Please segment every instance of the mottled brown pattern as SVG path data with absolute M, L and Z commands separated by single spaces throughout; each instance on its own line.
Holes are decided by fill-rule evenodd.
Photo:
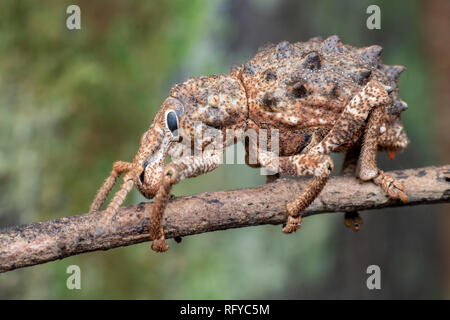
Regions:
M 282 42 L 276 45 L 269 44 L 260 50 L 252 60 L 240 66 L 233 66 L 231 74 L 192 78 L 173 87 L 149 129 L 141 138 L 141 144 L 133 162 L 115 162 L 111 173 L 98 193 L 91 206 L 91 211 L 99 210 L 119 176 L 124 173 L 123 185 L 107 207 L 103 220 L 106 227 L 110 224 L 133 184 L 149 199 L 155 197 L 155 204 L 152 208 L 150 234 L 154 242 L 153 247 L 155 251 L 167 251 L 162 225 L 163 215 L 173 185 L 184 179 L 209 172 L 221 164 L 223 148 L 242 140 L 247 151 L 246 162 L 253 167 L 264 167 L 276 173 L 294 176 L 309 175 L 315 176 L 295 199 L 287 204 L 288 220 L 282 231 L 289 233 L 300 228 L 302 211 L 312 203 L 324 187 L 332 172 L 333 162 L 329 156 L 331 152 L 359 151 L 363 140 L 362 172 L 372 171 L 370 178 L 393 198 L 407 199 L 402 186 L 376 168 L 375 156 L 377 150 L 397 151 L 406 148 L 409 142 L 400 120 L 400 114 L 408 107 L 399 97 L 397 80 L 404 67 L 383 65 L 380 56 L 382 48 L 376 45 L 362 48 L 342 44 L 337 35 L 324 39 L 314 38 L 302 43 Z M 263 129 L 268 131 L 267 150 L 250 138 L 249 131 L 260 134 Z M 277 143 L 270 138 L 275 129 L 279 132 L 279 154 L 269 151 Z M 163 163 L 168 155 L 175 160 L 167 165 Z

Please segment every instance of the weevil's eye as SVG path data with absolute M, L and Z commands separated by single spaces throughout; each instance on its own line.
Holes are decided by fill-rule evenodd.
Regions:
M 175 134 L 175 132 L 178 128 L 178 118 L 175 112 L 171 111 L 169 111 L 166 116 L 166 122 L 168 129 L 173 133 L 171 134 Z

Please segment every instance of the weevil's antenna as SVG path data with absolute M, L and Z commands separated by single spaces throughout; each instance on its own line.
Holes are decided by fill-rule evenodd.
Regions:
M 117 179 L 122 173 L 129 172 L 133 169 L 133 164 L 128 162 L 121 161 L 117 161 L 113 163 L 113 168 L 109 176 L 105 181 L 101 188 L 97 192 L 96 196 L 92 203 L 90 207 L 90 212 L 92 212 L 100 209 L 101 205 L 102 206 L 111 190 L 115 184 Z M 113 200 L 117 197 L 117 192 L 116 194 Z M 122 188 L 123 190 L 123 185 Z

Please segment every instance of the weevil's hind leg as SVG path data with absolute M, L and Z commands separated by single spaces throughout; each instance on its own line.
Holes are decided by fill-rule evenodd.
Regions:
M 403 203 L 407 203 L 409 199 L 407 195 L 404 191 L 404 185 L 399 182 L 390 176 L 385 174 L 383 171 L 379 170 L 378 176 L 377 177 L 373 179 L 373 182 L 378 185 L 393 199 L 400 199 Z
M 345 176 L 355 176 L 359 154 L 360 154 L 360 149 L 359 145 L 355 145 L 348 150 L 345 155 L 344 161 L 341 170 L 340 175 Z M 344 219 L 344 223 L 346 227 L 350 228 L 356 232 L 360 230 L 362 223 L 363 225 L 363 220 L 357 211 L 349 211 L 345 212 Z
M 96 196 L 93 201 L 90 207 L 90 212 L 94 211 L 99 210 L 105 201 L 108 195 L 115 184 L 117 179 L 121 174 L 130 171 L 134 165 L 132 163 L 121 161 L 117 161 L 113 163 L 113 168 L 109 176 L 105 181 L 101 188 L 97 192 Z
M 383 171 L 379 170 L 376 161 L 376 156 L 378 145 L 378 138 L 383 115 L 383 107 L 381 106 L 374 109 L 369 119 L 364 135 L 360 159 L 361 161 L 359 173 L 360 180 L 366 181 L 373 180 L 374 183 L 378 185 L 393 199 L 399 199 L 404 203 L 408 202 L 408 198 L 404 190 L 404 186 L 393 178 L 385 174 Z
M 313 180 L 294 201 L 287 204 L 287 209 L 289 214 L 288 223 L 282 231 L 288 233 L 297 230 L 299 226 L 298 218 L 301 211 L 311 204 L 323 188 L 331 175 L 333 164 L 328 154 L 337 150 L 343 145 L 350 143 L 356 143 L 360 135 L 359 131 L 364 127 L 366 121 L 374 107 L 384 105 L 392 100 L 389 96 L 388 88 L 377 81 L 371 80 L 355 95 L 345 107 L 344 110 L 332 128 L 323 139 L 304 154 L 299 155 L 305 163 L 300 163 L 306 167 L 298 166 L 297 174 L 301 172 L 301 169 L 315 169 L 311 172 L 315 176 Z M 310 163 L 316 156 L 323 157 L 322 162 Z
M 152 245 L 152 249 L 157 252 L 163 252 L 168 250 L 163 229 L 163 217 L 165 209 L 170 198 L 170 192 L 173 185 L 186 178 L 194 177 L 211 171 L 218 167 L 222 161 L 222 155 L 217 153 L 211 153 L 205 152 L 203 156 L 189 157 L 178 159 L 166 165 L 164 169 L 161 184 L 156 194 L 152 209 L 150 221 L 150 236 L 153 241 Z

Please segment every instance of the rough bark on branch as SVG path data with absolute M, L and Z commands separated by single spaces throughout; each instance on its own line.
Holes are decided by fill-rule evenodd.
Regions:
M 122 207 L 107 227 L 101 223 L 102 212 L 66 217 L 50 221 L 28 224 L 0 230 L 0 273 L 24 267 L 43 263 L 90 251 L 103 250 L 148 241 L 149 214 L 152 203 L 141 203 L 130 207 Z M 294 179 L 282 178 L 273 183 L 247 189 L 200 194 L 172 199 L 166 209 L 164 228 L 167 238 L 180 237 L 212 231 L 268 224 L 283 224 L 287 216 L 285 209 L 286 202 L 293 199 L 309 179 Z M 352 177 L 333 177 L 312 205 L 304 213 L 304 217 L 320 213 L 375 209 L 404 205 L 398 200 L 389 199 L 379 187 L 370 182 L 363 182 Z M 443 202 L 450 202 L 450 165 L 445 166 L 393 171 L 388 173 L 403 183 L 409 198 L 409 205 L 427 204 Z

